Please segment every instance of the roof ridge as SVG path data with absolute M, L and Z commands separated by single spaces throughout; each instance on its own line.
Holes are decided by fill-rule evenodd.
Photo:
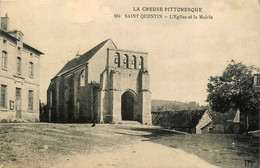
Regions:
M 113 44 L 113 42 L 110 38 L 100 43 L 89 50 L 83 54 L 78 58 L 74 58 L 66 63 L 64 67 L 56 74 L 54 78 L 57 76 L 62 74 L 72 69 L 78 65 L 85 63 L 83 62 L 87 62 L 104 46 L 110 39 L 112 42 Z
M 0 35 L 3 35 L 8 38 L 14 40 L 12 41 L 17 41 L 18 39 L 12 35 L 7 32 L 0 29 Z M 24 42 L 23 41 L 23 45 L 33 50 L 41 55 L 44 54 L 44 53 L 35 48 L 28 44 Z
M 86 54 L 99 47 L 100 47 L 99 49 L 103 47 L 106 42 L 110 40 L 108 39 L 104 41 L 95 46 L 80 56 L 81 57 Z M 97 50 L 94 54 L 98 51 L 100 50 Z M 102 45 L 103 46 L 101 46 L 101 45 Z

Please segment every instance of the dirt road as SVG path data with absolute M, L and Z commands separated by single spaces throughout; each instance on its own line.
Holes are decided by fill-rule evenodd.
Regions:
M 196 168 L 216 168 L 216 166 L 210 164 L 201 159 L 194 155 L 190 154 L 178 149 L 174 149 L 158 144 L 153 143 L 146 141 L 142 141 L 136 143 L 132 145 L 125 146 L 121 148 L 116 149 L 113 151 L 104 151 L 101 153 L 94 153 L 82 155 L 78 155 L 65 159 L 61 160 L 53 167 L 58 168 L 172 168 L 170 167 L 179 168 L 187 168 L 191 167 Z
M 48 168 L 52 167 L 57 168 L 104 168 L 122 168 L 137 168 L 142 167 L 153 168 L 168 168 L 197 167 L 201 168 L 206 167 L 220 167 L 231 168 L 244 167 L 246 161 L 250 161 L 252 168 L 259 167 L 259 143 L 258 139 L 251 139 L 245 135 L 221 134 L 206 134 L 202 135 L 190 134 L 186 135 L 156 127 L 141 125 L 126 125 L 104 124 L 97 124 L 94 128 L 89 124 L 60 124 L 38 123 L 17 123 L 11 124 L 0 124 L 0 168 Z
M 210 164 L 196 156 L 179 149 L 174 149 L 169 147 L 154 143 L 150 142 L 146 138 L 142 139 L 134 140 L 134 143 L 126 145 L 117 146 L 116 148 L 106 148 L 94 150 L 93 152 L 86 154 L 76 155 L 69 157 L 64 158 L 58 161 L 54 168 L 191 168 L 216 168 L 216 166 Z M 143 135 L 148 134 L 144 132 L 139 131 L 123 130 L 119 130 L 112 136 L 133 135 Z

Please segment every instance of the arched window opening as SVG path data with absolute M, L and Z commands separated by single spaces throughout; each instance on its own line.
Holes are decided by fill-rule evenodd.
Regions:
M 117 64 L 117 67 L 120 67 L 120 54 L 119 53 L 115 53 L 114 63 Z
M 80 86 L 85 86 L 85 70 L 83 70 L 80 75 Z
M 33 63 L 31 61 L 29 64 L 29 77 L 33 77 L 34 72 L 32 71 L 34 70 Z
M 135 70 L 136 68 L 136 56 L 132 56 L 132 66 Z
M 6 51 L 2 51 L 2 69 L 7 69 L 7 57 L 8 55 Z
M 139 62 L 140 69 L 143 69 L 144 67 L 144 63 L 142 55 L 140 58 L 140 64 Z
M 3 44 L 7 45 L 5 44 L 7 44 L 7 40 L 5 39 L 3 39 Z
M 67 90 L 67 97 L 65 99 L 67 103 L 66 108 L 66 110 L 68 118 L 68 122 L 73 122 L 75 117 L 74 114 L 74 94 L 75 96 L 74 92 L 75 92 L 74 88 L 74 84 L 75 78 L 74 80 L 74 75 L 70 75 L 72 76 L 68 77 L 67 84 L 68 89 Z
M 124 55 L 124 59 L 123 63 L 125 64 L 126 68 L 129 68 L 128 62 L 129 63 L 128 59 L 128 55 L 126 54 Z
M 21 62 L 22 64 L 21 60 L 22 61 L 20 57 L 17 57 L 17 73 L 21 74 L 21 69 L 22 68 L 21 65 L 22 67 Z

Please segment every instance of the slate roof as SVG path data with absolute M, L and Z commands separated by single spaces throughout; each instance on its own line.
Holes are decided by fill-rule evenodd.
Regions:
M 205 110 L 185 110 L 181 111 L 175 111 L 157 112 L 153 112 L 155 113 L 159 113 L 157 119 L 154 119 L 154 122 L 155 121 L 162 124 L 163 123 L 169 123 L 171 128 L 195 128 L 199 122 L 205 112 Z M 156 123 L 153 124 L 157 125 Z
M 16 43 L 18 39 L 4 31 L 0 30 L 0 35 L 2 35 L 8 38 L 14 42 Z M 44 54 L 44 53 L 40 51 L 25 43 L 23 43 L 23 47 L 33 51 L 36 52 L 36 53 L 41 55 Z
M 58 76 L 65 72 L 70 70 L 77 66 L 87 62 L 104 46 L 109 40 L 110 40 L 112 39 L 107 39 L 91 49 L 82 55 L 78 58 L 75 58 L 71 60 L 60 70 L 56 76 Z
M 25 43 L 23 43 L 23 47 L 25 48 L 29 48 L 28 49 L 33 51 L 37 53 L 38 54 L 44 54 L 44 53 L 36 49 Z

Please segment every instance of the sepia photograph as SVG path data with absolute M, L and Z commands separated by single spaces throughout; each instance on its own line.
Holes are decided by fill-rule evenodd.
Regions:
M 218 168 L 260 167 L 260 115 L 260 0 L 161 0 L 98 0 L 23 0 L 19 1 L 1 0 L 0 5 L 0 120 L 0 168 Z

